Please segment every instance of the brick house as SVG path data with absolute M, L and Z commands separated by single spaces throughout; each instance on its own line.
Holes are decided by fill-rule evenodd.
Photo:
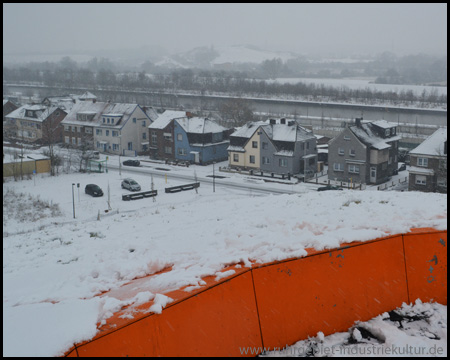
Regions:
M 447 128 L 440 128 L 418 146 L 409 152 L 410 158 L 409 181 L 408 191 L 413 191 L 434 192 L 447 193 Z

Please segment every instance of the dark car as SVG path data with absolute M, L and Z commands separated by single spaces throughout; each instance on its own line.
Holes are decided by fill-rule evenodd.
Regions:
M 343 190 L 343 189 L 337 186 L 331 185 L 327 185 L 323 187 L 320 187 L 316 190 L 319 191 L 336 190 Z
M 123 162 L 123 165 L 129 166 L 133 166 L 138 167 L 140 166 L 140 161 L 138 160 L 127 160 Z
M 406 170 L 406 164 L 404 163 L 400 164 L 402 163 L 397 164 L 399 165 L 398 170 L 399 172 L 402 171 Z
M 94 184 L 87 184 L 85 188 L 85 193 L 94 197 L 98 197 L 103 196 L 103 192 L 102 190 L 98 185 Z

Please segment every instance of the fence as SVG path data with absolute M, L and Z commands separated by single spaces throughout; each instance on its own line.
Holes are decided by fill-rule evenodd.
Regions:
M 219 280 L 214 275 L 201 279 L 206 283 L 202 288 L 188 292 L 181 289 L 164 293 L 174 300 L 159 314 L 147 313 L 152 301 L 134 308 L 134 319 L 124 316 L 126 309 L 122 309 L 107 320 L 93 339 L 76 344 L 67 352 L 69 356 L 242 356 L 241 349 L 250 347 L 265 348 L 283 347 L 315 335 L 320 330 L 326 335 L 347 330 L 357 320 L 366 321 L 380 314 L 420 298 L 424 302 L 433 300 L 443 304 L 447 304 L 447 231 L 427 228 L 363 242 L 344 243 L 338 248 L 319 251 L 310 248 L 306 257 L 296 258 L 264 264 L 254 264 L 250 267 L 232 265 L 222 272 L 233 270 L 230 275 Z M 135 289 L 131 282 L 129 289 Z M 136 295 L 130 292 L 129 297 Z
M 144 192 L 129 194 L 123 194 L 122 196 L 122 200 L 125 201 L 140 199 L 157 196 L 157 190 L 151 190 L 153 191 L 148 191 Z
M 200 185 L 200 183 L 198 182 L 196 183 L 188 184 L 177 186 L 166 188 L 165 189 L 165 193 L 171 193 L 183 191 L 187 190 L 191 190 L 199 187 Z

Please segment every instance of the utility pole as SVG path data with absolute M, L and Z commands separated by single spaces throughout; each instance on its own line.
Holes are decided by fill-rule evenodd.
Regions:
M 75 208 L 74 193 L 74 189 L 75 183 L 72 183 L 72 191 L 73 207 L 73 216 L 75 220 Z

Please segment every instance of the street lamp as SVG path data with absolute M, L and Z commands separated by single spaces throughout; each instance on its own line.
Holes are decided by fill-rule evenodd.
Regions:
M 75 208 L 74 193 L 74 189 L 75 183 L 72 183 L 72 191 L 73 207 L 73 216 L 75 220 Z
M 119 174 L 121 177 L 121 151 L 122 153 L 121 148 L 121 134 L 117 137 L 119 137 Z
M 215 192 L 215 161 L 213 161 L 213 192 Z

